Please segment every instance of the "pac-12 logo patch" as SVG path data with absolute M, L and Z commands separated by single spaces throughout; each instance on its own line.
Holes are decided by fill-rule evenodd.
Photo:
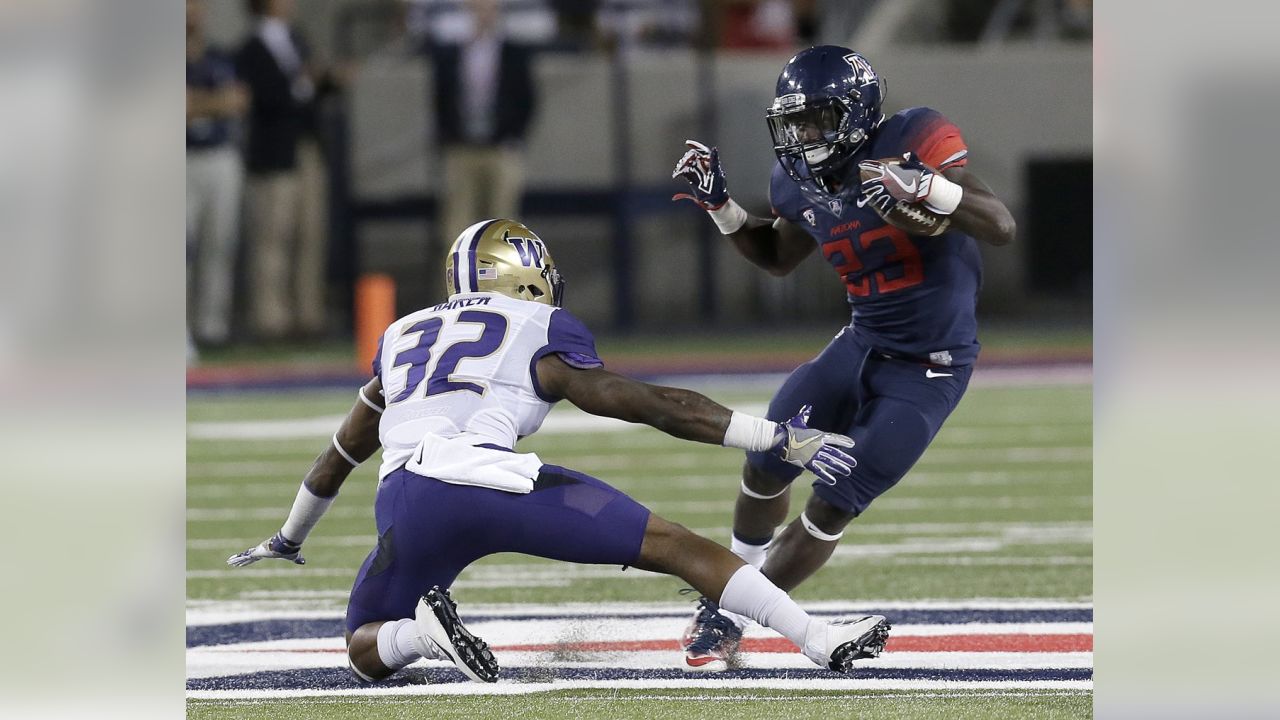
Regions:
M 816 226 L 816 217 L 814 212 L 812 208 L 805 208 L 802 212 L 804 219 L 812 226 Z
M 843 209 L 843 205 L 841 199 L 834 199 L 828 202 L 831 211 L 837 215 L 841 214 Z

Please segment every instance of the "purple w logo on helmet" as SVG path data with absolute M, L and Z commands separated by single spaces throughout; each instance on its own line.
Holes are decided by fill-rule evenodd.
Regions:
M 519 237 L 504 236 L 504 240 L 515 248 L 524 267 L 543 267 L 543 258 L 547 253 L 545 246 L 540 239 Z

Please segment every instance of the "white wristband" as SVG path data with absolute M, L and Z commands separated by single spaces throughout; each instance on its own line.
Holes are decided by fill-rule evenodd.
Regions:
M 745 225 L 749 216 L 747 212 L 730 197 L 721 207 L 715 210 L 707 210 L 722 234 L 728 235 L 738 231 Z
M 731 417 L 722 445 L 726 447 L 732 447 L 750 451 L 765 451 L 774 447 L 779 427 L 777 423 L 769 420 L 734 411 Z
M 963 192 L 963 187 L 947 178 L 940 173 L 933 173 L 930 177 L 929 189 L 922 199 L 926 207 L 936 213 L 943 215 L 950 215 L 956 210 L 962 198 Z
M 281 530 L 280 534 L 287 540 L 296 544 L 301 545 L 337 496 L 325 498 L 320 497 L 311 492 L 303 482 L 299 490 L 288 517 Z

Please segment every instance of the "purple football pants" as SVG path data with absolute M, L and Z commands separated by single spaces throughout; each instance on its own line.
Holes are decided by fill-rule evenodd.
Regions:
M 381 483 L 374 506 L 379 541 L 360 569 L 351 592 L 345 626 L 352 632 L 366 623 L 413 617 L 419 597 L 435 585 L 447 589 L 466 566 L 485 556 L 501 552 L 514 552 L 568 562 L 625 566 L 634 563 L 639 555 L 650 511 L 622 492 L 593 477 L 557 466 L 543 465 L 532 492 L 524 495 L 471 486 L 457 485 L 415 475 L 401 468 L 387 476 Z

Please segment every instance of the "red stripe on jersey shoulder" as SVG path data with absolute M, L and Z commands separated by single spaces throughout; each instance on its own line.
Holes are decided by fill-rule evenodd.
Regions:
M 961 167 L 967 164 L 967 147 L 959 128 L 941 115 L 935 115 L 915 137 L 920 138 L 913 144 L 913 149 L 922 162 L 941 171 L 951 167 Z

